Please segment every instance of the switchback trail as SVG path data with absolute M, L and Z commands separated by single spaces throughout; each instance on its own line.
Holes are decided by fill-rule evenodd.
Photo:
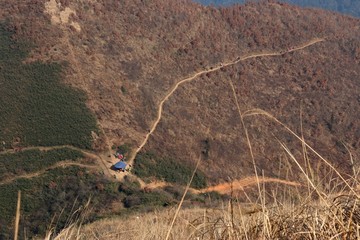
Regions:
M 161 119 L 163 110 L 163 105 L 176 90 L 181 85 L 187 82 L 189 82 L 204 74 L 220 70 L 221 68 L 233 65 L 245 60 L 253 58 L 263 57 L 280 56 L 284 54 L 300 50 L 306 48 L 319 42 L 325 41 L 326 39 L 316 38 L 304 44 L 296 47 L 281 51 L 265 53 L 252 54 L 237 58 L 236 60 L 225 63 L 220 63 L 220 64 L 198 72 L 187 78 L 181 80 L 176 83 L 159 103 L 157 117 L 142 143 L 139 146 L 132 154 L 128 160 L 128 164 L 132 165 L 136 156 L 146 144 L 150 136 L 155 130 Z M 63 148 L 68 148 L 79 151 L 88 157 L 98 160 L 101 167 L 104 173 L 109 179 L 113 179 L 115 175 L 119 182 L 125 177 L 123 176 L 130 174 L 129 172 L 118 174 L 109 170 L 112 164 L 105 161 L 103 157 L 106 157 L 107 153 L 100 154 L 87 150 L 86 150 L 69 145 L 61 145 L 59 146 L 44 147 L 38 146 L 34 146 L 22 148 L 22 151 L 38 149 L 42 151 L 46 151 Z M 95 168 L 95 166 L 86 165 L 74 162 L 60 162 L 50 167 L 36 172 L 18 176 L 0 182 L 0 185 L 10 182 L 20 178 L 29 178 L 41 175 L 47 171 L 47 170 L 62 166 L 67 166 L 74 165 L 91 168 Z M 233 186 L 234 189 L 244 187 L 242 184 L 247 184 L 249 185 L 257 183 L 246 178 L 242 180 L 234 181 Z M 277 182 L 291 185 L 291 183 L 284 180 L 265 178 L 258 178 L 263 182 Z M 226 191 L 222 189 L 227 188 L 226 185 L 219 185 L 204 189 L 199 192 L 204 192 L 215 191 L 210 189 L 218 188 L 221 191 Z M 75 63 L 75 68 L 82 78 L 82 73 L 77 65 L 75 54 L 72 52 L 72 57 Z M 0 155 L 10 153 L 14 153 L 13 149 L 7 150 L 0 152 Z M 71 51 L 72 48 L 67 35 L 67 44 Z M 154 185 L 150 185 L 149 188 L 160 187 L 156 184 Z M 107 141 L 110 157 L 111 154 L 109 142 Z M 167 185 L 167 183 L 163 183 L 159 185 Z M 244 182 L 245 180 L 251 182 Z M 105 132 L 104 134 L 106 138 Z
M 187 82 L 189 82 L 195 79 L 199 76 L 208 73 L 216 71 L 224 67 L 230 66 L 238 63 L 245 60 L 253 58 L 263 57 L 280 56 L 284 54 L 292 52 L 301 50 L 315 44 L 326 40 L 322 38 L 314 38 L 308 42 L 299 46 L 294 47 L 286 50 L 274 52 L 265 53 L 261 53 L 248 55 L 242 57 L 238 57 L 236 60 L 225 63 L 220 64 L 216 66 L 211 67 L 208 69 L 200 71 L 189 77 L 181 80 L 176 83 L 171 89 L 168 93 L 160 102 L 158 106 L 158 110 L 157 117 L 142 143 L 139 146 L 133 153 L 131 157 L 130 157 L 128 161 L 130 165 L 132 165 L 136 156 L 146 144 L 150 136 L 155 130 L 162 117 L 163 107 L 164 104 L 169 98 L 177 89 L 181 85 Z
M 85 168 L 98 169 L 98 167 L 94 165 L 89 165 L 76 162 L 68 161 L 60 161 L 62 162 L 58 162 L 53 165 L 35 172 L 19 175 L 0 181 L 0 185 L 2 185 L 10 183 L 18 179 L 24 178 L 28 178 L 27 179 L 39 176 L 45 173 L 49 170 L 56 169 L 54 168 L 73 166 L 77 166 Z

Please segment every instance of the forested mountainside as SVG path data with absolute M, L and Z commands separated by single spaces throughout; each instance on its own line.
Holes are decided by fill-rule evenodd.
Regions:
M 92 208 L 89 220 L 134 209 L 167 206 L 179 200 L 181 186 L 187 183 L 199 158 L 199 167 L 191 188 L 200 189 L 230 180 L 253 176 L 255 170 L 264 177 L 279 178 L 285 177 L 290 181 L 298 181 L 303 176 L 284 149 L 316 172 L 321 177 L 333 178 L 313 148 L 341 172 L 347 174 L 357 165 L 360 154 L 359 128 L 360 20 L 324 10 L 303 8 L 281 3 L 252 3 L 225 8 L 206 7 L 188 0 L 123 0 L 76 1 L 66 0 L 3 0 L 0 4 L 1 38 L 0 73 L 1 94 L 0 137 L 1 148 L 0 159 L 0 231 L 4 239 L 11 237 L 16 202 L 17 190 L 23 190 L 22 229 L 27 229 L 26 235 L 44 234 L 55 215 L 57 230 L 66 224 L 72 210 L 84 205 L 91 195 Z M 121 149 L 133 167 L 130 172 L 116 173 L 109 168 L 118 161 L 113 157 L 115 149 Z M 156 180 L 174 184 L 176 187 L 148 193 L 143 186 Z M 301 144 L 302 137 L 308 145 Z
M 309 7 L 322 8 L 327 10 L 336 11 L 341 13 L 355 16 L 360 17 L 360 0 L 325 0 L 327 1 L 319 0 L 280 0 L 277 2 L 284 2 L 304 7 Z M 247 2 L 251 2 L 251 0 L 197 0 L 193 1 L 206 5 L 225 6 L 229 6 L 233 4 L 243 4 Z

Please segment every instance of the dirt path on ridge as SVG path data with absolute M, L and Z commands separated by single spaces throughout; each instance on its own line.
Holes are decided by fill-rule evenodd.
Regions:
M 81 30 L 81 26 L 77 22 L 73 21 L 69 22 L 69 16 L 72 14 L 76 15 L 76 11 L 68 7 L 61 11 L 55 0 L 50 0 L 44 4 L 45 12 L 51 16 L 51 20 L 52 24 L 58 25 L 64 34 L 64 37 L 58 40 L 66 47 L 69 52 L 69 57 L 72 63 L 71 67 L 75 72 L 76 77 L 80 79 L 85 82 L 86 80 L 86 75 L 80 66 L 79 59 L 75 53 L 74 48 L 70 41 L 69 30 L 69 26 L 74 27 L 79 33 Z M 111 153 L 111 149 L 112 145 L 109 141 L 106 135 L 103 127 L 97 119 L 97 123 L 104 136 L 107 147 L 107 152 L 99 154 L 89 153 L 96 157 L 95 158 L 99 160 L 100 166 L 103 170 L 104 174 L 111 178 L 115 176 L 118 177 L 118 173 L 109 171 L 111 167 L 116 161 L 115 157 Z M 90 94 L 91 92 L 89 88 L 84 85 L 82 86 L 86 88 L 86 92 Z M 81 149 L 76 149 L 84 153 L 86 152 Z M 123 175 L 120 175 L 121 180 L 122 179 Z M 110 156 L 110 159 L 107 157 Z
M 89 150 L 86 150 L 81 148 L 75 147 L 71 145 L 58 145 L 56 146 L 34 146 L 22 147 L 20 152 L 23 151 L 30 150 L 34 150 L 47 151 L 59 149 L 63 148 L 67 148 L 78 151 L 82 152 L 85 155 L 93 158 L 97 158 L 98 157 L 97 154 Z M 5 150 L 0 152 L 0 155 L 16 153 L 14 150 L 15 149 L 7 149 Z
M 158 110 L 157 117 L 151 127 L 149 132 L 147 133 L 145 138 L 138 148 L 137 148 L 129 158 L 128 163 L 132 166 L 136 156 L 146 144 L 149 138 L 155 130 L 161 119 L 163 110 L 163 105 L 169 98 L 177 89 L 181 85 L 187 82 L 189 82 L 195 79 L 201 75 L 219 70 L 224 67 L 230 66 L 238 63 L 245 60 L 253 58 L 263 57 L 280 56 L 284 54 L 292 52 L 301 50 L 315 44 L 326 40 L 322 38 L 315 38 L 304 44 L 285 50 L 281 51 L 265 53 L 252 54 L 242 57 L 238 57 L 236 60 L 225 63 L 223 63 L 205 70 L 200 71 L 187 78 L 181 80 L 175 84 L 164 98 L 160 102 L 158 106 Z
M 237 58 L 236 60 L 220 64 L 198 72 L 187 78 L 181 80 L 176 83 L 158 105 L 158 111 L 157 116 L 150 130 L 141 144 L 132 154 L 129 158 L 128 164 L 132 166 L 136 156 L 146 144 L 149 138 L 155 130 L 161 119 L 163 111 L 163 105 L 176 90 L 181 85 L 187 82 L 189 82 L 204 74 L 220 70 L 221 68 L 233 65 L 251 58 L 263 57 L 280 56 L 287 53 L 298 51 L 320 42 L 325 41 L 325 39 L 316 38 L 304 44 L 296 47 L 281 51 L 265 53 L 252 54 Z M 46 151 L 63 148 L 68 148 L 79 151 L 88 157 L 98 160 L 100 166 L 106 176 L 111 179 L 115 177 L 117 181 L 121 181 L 127 175 L 132 175 L 131 173 L 127 172 L 118 173 L 110 170 L 110 168 L 116 160 L 111 153 L 111 145 L 103 129 L 101 129 L 104 135 L 108 148 L 107 152 L 101 153 L 96 153 L 89 150 L 82 149 L 69 145 L 63 145 L 47 147 L 35 146 L 22 148 L 22 150 L 29 150 L 38 149 L 41 151 Z M 231 191 L 231 184 L 233 189 L 234 190 L 239 190 L 251 185 L 257 184 L 258 181 L 256 177 L 249 177 L 244 179 L 236 180 L 231 183 L 226 183 L 206 188 L 201 190 L 191 189 L 194 192 L 201 193 L 215 191 L 222 193 L 227 193 Z M 1 185 L 8 183 L 21 178 L 30 178 L 39 176 L 47 171 L 58 167 L 75 166 L 90 168 L 96 168 L 96 166 L 88 165 L 74 162 L 62 161 L 64 162 L 59 162 L 49 167 L 36 172 L 25 174 L 10 178 L 0 182 Z M 71 58 L 75 64 L 73 66 L 80 77 L 83 78 L 83 74 L 80 68 L 68 36 L 66 29 L 64 29 L 65 35 L 65 43 L 69 49 Z M 259 183 L 270 182 L 274 182 L 294 186 L 299 186 L 300 184 L 284 180 L 273 178 L 264 178 L 259 178 Z M 172 184 L 164 182 L 157 182 L 145 184 L 141 179 L 137 178 L 142 184 L 142 188 L 154 189 L 154 188 L 167 186 Z M 0 155 L 15 152 L 11 149 L 7 149 L 7 150 L 0 152 Z M 110 155 L 110 161 L 104 160 Z
M 222 194 L 226 194 L 232 191 L 242 190 L 246 187 L 260 183 L 265 183 L 270 182 L 283 184 L 291 186 L 302 186 L 299 183 L 276 178 L 258 177 L 255 176 L 242 179 L 235 180 L 229 183 L 224 183 L 198 190 L 198 189 L 189 188 L 192 193 L 203 193 L 215 191 Z M 71 161 L 61 161 L 53 165 L 35 172 L 25 174 L 16 176 L 0 181 L 0 185 L 8 184 L 18 179 L 25 178 L 29 179 L 35 177 L 45 174 L 49 170 L 54 169 L 59 167 L 76 166 L 98 170 L 98 166 L 93 165 L 89 165 Z M 25 150 L 38 149 L 42 151 L 46 151 L 63 148 L 65 147 L 82 152 L 86 156 L 100 160 L 101 156 L 98 155 L 92 152 L 77 148 L 72 146 L 66 145 L 61 146 L 43 147 L 32 147 L 22 148 Z M 142 189 L 147 190 L 152 190 L 158 188 L 162 188 L 168 186 L 173 186 L 173 184 L 167 182 L 161 181 L 155 181 L 150 183 L 146 183 L 141 179 L 135 176 L 134 176 L 136 180 L 138 180 Z M 133 175 L 130 173 L 126 172 L 117 174 L 123 176 L 119 179 L 118 177 L 115 179 L 119 180 L 123 179 L 124 176 L 128 174 Z M 13 150 L 8 150 L 1 152 L 1 154 L 8 153 L 13 153 Z M 109 178 L 113 179 L 114 174 L 110 174 Z
M 53 165 L 35 172 L 19 175 L 0 181 L 0 185 L 2 185 L 10 183 L 18 179 L 24 178 L 28 179 L 39 176 L 46 173 L 48 171 L 57 168 L 62 167 L 75 166 L 84 167 L 82 168 L 98 169 L 98 167 L 94 165 L 89 165 L 75 162 L 69 161 L 60 161 L 62 162 L 58 162 Z
M 59 145 L 57 146 L 51 146 L 47 147 L 41 146 L 32 146 L 21 148 L 21 151 L 32 150 L 48 151 L 57 149 L 66 148 L 67 148 L 81 152 L 85 157 L 89 157 L 89 158 L 97 160 L 99 165 L 106 176 L 112 179 L 115 173 L 110 172 L 110 168 L 111 166 L 110 164 L 106 164 L 106 162 L 101 154 L 98 154 L 94 152 L 69 145 Z M 0 151 L 0 155 L 17 153 L 12 149 L 7 149 L 1 152 Z
M 122 180 L 124 176 L 124 175 L 110 170 L 111 167 L 116 161 L 115 157 L 111 154 L 111 149 L 112 145 L 109 141 L 108 137 L 106 135 L 103 127 L 101 123 L 97 120 L 97 123 L 100 129 L 104 136 L 107 147 L 107 152 L 102 153 L 100 154 L 96 154 L 96 159 L 100 160 L 100 165 L 105 175 L 106 175 L 111 178 L 115 176 L 117 179 Z M 64 43 L 68 48 L 70 57 L 73 63 L 73 65 L 72 66 L 76 73 L 77 77 L 85 81 L 84 74 L 77 58 L 72 44 L 71 44 L 69 35 L 68 30 L 63 26 L 65 25 L 60 25 L 64 33 L 64 40 L 63 38 Z M 89 88 L 86 88 L 86 92 L 89 93 L 91 92 Z M 110 161 L 105 160 L 109 155 L 110 157 Z

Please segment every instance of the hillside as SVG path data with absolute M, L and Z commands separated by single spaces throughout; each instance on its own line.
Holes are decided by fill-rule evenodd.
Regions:
M 201 189 L 228 181 L 254 176 L 254 166 L 257 173 L 267 177 L 297 182 L 305 178 L 279 142 L 285 145 L 293 155 L 321 178 L 332 179 L 329 168 L 323 166 L 321 158 L 311 151 L 310 146 L 346 175 L 359 166 L 360 146 L 359 110 L 360 32 L 358 19 L 320 10 L 306 9 L 279 3 L 253 3 L 221 9 L 203 6 L 186 0 L 122 1 L 76 1 L 6 0 L 1 2 L 0 13 L 3 33 L 1 51 L 15 51 L 14 58 L 0 58 L 1 87 L 2 116 L 0 123 L 0 141 L 6 141 L 4 156 L 0 161 L 3 197 L 3 204 L 0 209 L 6 216 L 0 223 L 8 226 L 3 238 L 9 237 L 17 189 L 25 190 L 24 225 L 33 234 L 43 234 L 50 224 L 42 225 L 35 219 L 44 219 L 48 222 L 64 208 L 67 212 L 86 203 L 88 196 L 94 196 L 94 210 L 89 220 L 125 212 L 124 207 L 137 210 L 172 205 L 180 200 L 183 188 L 177 185 L 186 185 L 200 156 L 199 167 L 191 187 Z M 115 161 L 108 149 L 126 146 L 128 160 L 133 163 L 132 173 L 114 173 L 108 169 Z M 147 193 L 144 186 L 155 181 L 165 181 L 173 184 L 159 191 Z M 33 160 L 42 159 L 45 163 L 32 167 L 18 167 L 27 157 L 20 154 L 29 155 Z M 189 201 L 206 202 L 207 196 L 192 194 Z M 284 124 L 307 142 L 307 148 L 278 121 Z M 59 221 L 58 229 L 66 224 L 66 213 Z M 47 207 L 35 214 L 35 209 L 43 204 Z M 14 166 L 6 166 L 8 159 L 14 159 Z M 24 149 L 22 153 L 11 152 L 19 147 Z M 270 117 L 255 109 L 264 110 L 275 118 Z M 80 201 L 72 208 L 78 193 Z M 72 165 L 61 165 L 65 161 L 71 161 Z M 24 175 L 19 179 L 13 179 L 18 174 Z M 64 148 L 63 152 L 50 151 Z
M 335 11 L 345 14 L 350 15 L 357 17 L 360 17 L 360 1 L 356 0 L 351 1 L 335 0 L 329 0 L 325 1 L 319 0 L 279 0 L 278 2 L 288 3 L 304 7 L 320 8 L 328 10 Z M 193 0 L 196 2 L 206 5 L 225 6 L 229 6 L 233 4 L 243 4 L 251 1 L 241 0 Z

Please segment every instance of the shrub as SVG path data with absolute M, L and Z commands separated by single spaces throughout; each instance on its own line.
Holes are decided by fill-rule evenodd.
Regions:
M 156 155 L 152 153 L 141 153 L 136 156 L 134 170 L 135 174 L 142 178 L 148 178 L 154 176 L 159 179 L 163 179 L 168 182 L 186 185 L 189 181 L 193 171 L 192 167 L 185 163 L 182 163 L 171 158 L 166 158 L 156 157 Z M 193 180 L 191 186 L 195 188 L 202 188 L 206 187 L 206 178 L 204 174 L 198 170 L 195 175 Z
M 130 145 L 125 143 L 126 144 L 123 144 L 117 147 L 117 151 L 118 151 L 125 155 L 129 152 L 130 152 L 131 148 L 131 147 Z
M 124 201 L 124 206 L 128 208 L 132 208 L 136 207 L 138 208 L 142 207 L 157 206 L 165 206 L 169 205 L 172 201 L 171 197 L 165 194 L 157 192 L 143 193 L 145 192 L 138 192 L 129 196 L 125 197 Z
M 36 234 L 43 235 L 48 227 L 54 227 L 55 233 L 65 227 L 69 220 L 78 217 L 76 210 L 85 205 L 90 197 L 91 201 L 90 204 L 92 208 L 96 209 L 89 215 L 89 219 L 93 219 L 96 212 L 101 212 L 108 210 L 108 205 L 119 197 L 118 192 L 109 192 L 98 189 L 99 184 L 103 185 L 106 190 L 112 183 L 103 179 L 101 175 L 86 172 L 83 168 L 75 166 L 74 167 L 60 168 L 53 169 L 40 176 L 29 179 L 19 179 L 9 184 L 4 185 L 0 185 L 0 227 L 0 234 L 6 235 L 5 239 L 9 239 L 12 231 L 12 221 L 15 213 L 17 194 L 18 189 L 22 191 L 22 196 L 21 213 L 22 219 L 20 223 L 20 228 L 27 229 L 26 237 L 30 238 Z M 57 225 L 49 226 L 52 222 Z M 81 171 L 82 175 L 77 174 Z
M 124 94 L 128 93 L 127 92 L 126 88 L 123 86 L 121 86 L 121 92 Z
M 125 178 L 125 181 L 120 184 L 118 188 L 119 192 L 123 192 L 127 195 L 131 195 L 139 191 L 140 191 L 140 183 L 138 181 L 134 181 L 130 180 L 127 178 Z

